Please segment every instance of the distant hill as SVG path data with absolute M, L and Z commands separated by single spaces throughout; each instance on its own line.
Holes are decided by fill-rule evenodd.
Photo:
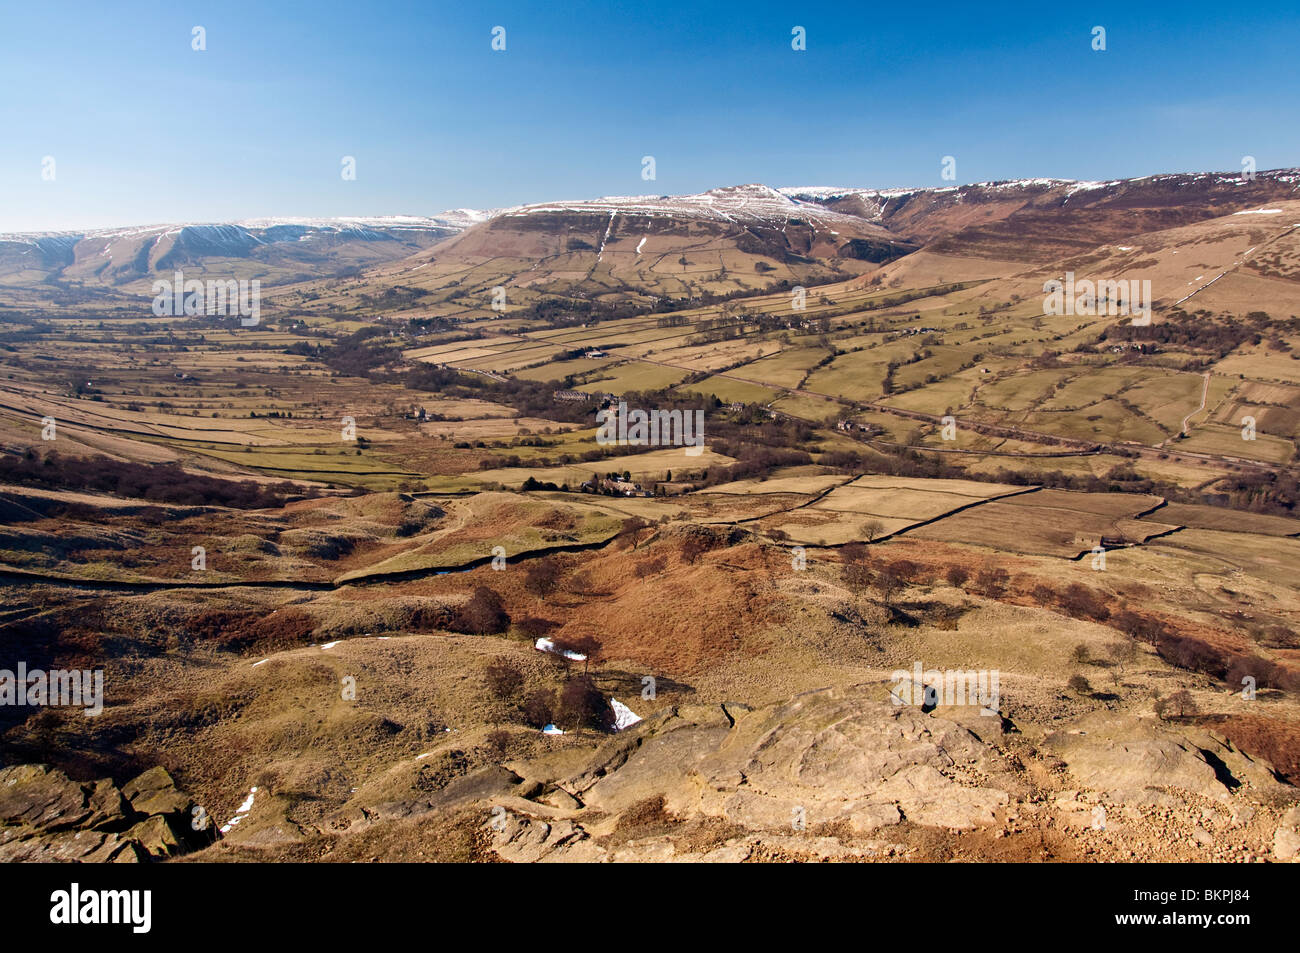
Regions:
M 19 305 L 48 298 L 85 303 L 100 294 L 122 302 L 148 292 L 151 282 L 181 268 L 196 276 L 259 278 L 274 303 L 289 309 L 365 314 L 491 315 L 492 289 L 503 288 L 508 312 L 552 296 L 649 304 L 664 297 L 687 300 L 825 283 L 876 274 L 887 264 L 891 279 L 912 271 L 939 278 L 1034 272 L 1088 254 L 1106 243 L 1132 244 L 1135 236 L 1167 232 L 1300 197 L 1300 170 L 1261 171 L 1252 179 L 1228 173 L 1167 174 L 1099 183 L 1043 178 L 928 188 L 770 187 L 754 183 L 681 196 L 650 195 L 550 202 L 486 211 L 460 209 L 432 216 L 325 219 L 267 219 L 227 224 L 161 225 L 89 231 L 0 235 L 0 289 L 14 290 Z
M 157 225 L 69 232 L 0 234 L 0 286 L 29 287 L 54 280 L 72 286 L 138 290 L 155 278 L 182 267 L 196 273 L 241 278 L 259 278 L 267 284 L 329 276 L 409 256 L 483 219 L 486 214 L 458 209 L 438 217 L 408 216 L 326 219 L 269 219 L 226 224 Z

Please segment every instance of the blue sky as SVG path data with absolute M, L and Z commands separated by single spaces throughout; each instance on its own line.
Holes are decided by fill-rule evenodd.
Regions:
M 1300 165 L 1297 83 L 1300 13 L 1279 4 L 893 4 L 592 2 L 498 3 L 273 2 L 35 3 L 4 0 L 0 8 L 0 231 L 281 216 L 416 214 L 610 194 L 685 193 L 729 184 L 893 186 L 940 185 L 941 157 L 954 155 L 958 182 L 1040 176 L 1097 179 L 1191 170 L 1240 170 L 1242 155 L 1254 155 L 1260 169 Z M 791 50 L 791 29 L 806 27 L 807 51 Z M 643 155 L 656 157 L 656 181 L 640 178 Z M 491 50 L 491 29 L 506 27 L 506 51 Z M 1107 51 L 1092 50 L 1092 28 L 1106 27 Z M 339 175 L 344 155 L 356 157 L 355 182 Z M 206 51 L 190 49 L 195 25 L 206 28 Z M 54 157 L 54 181 L 41 179 L 45 156 Z

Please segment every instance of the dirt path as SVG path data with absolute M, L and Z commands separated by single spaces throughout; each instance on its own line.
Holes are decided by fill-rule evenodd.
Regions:
M 1211 374 L 1207 371 L 1204 375 L 1204 384 L 1201 402 L 1198 408 L 1184 417 L 1180 429 L 1180 433 L 1187 434 L 1190 419 L 1205 409 L 1208 397 L 1208 391 Z

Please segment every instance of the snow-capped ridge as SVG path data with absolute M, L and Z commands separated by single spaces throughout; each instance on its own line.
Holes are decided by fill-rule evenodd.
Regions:
M 146 237 L 162 239 L 177 235 L 227 241 L 245 241 L 241 236 L 246 234 L 254 243 L 262 240 L 251 233 L 274 229 L 295 228 L 329 234 L 367 231 L 377 234 L 382 231 L 421 230 L 445 230 L 452 233 L 485 221 L 497 214 L 499 210 L 462 209 L 449 210 L 434 216 L 406 215 L 372 216 L 349 216 L 325 218 L 301 217 L 272 217 L 248 219 L 231 222 L 189 222 L 62 230 L 0 233 L 0 241 L 32 243 L 42 239 L 101 239 L 110 241 Z
M 500 216 L 507 218 L 549 214 L 584 213 L 702 220 L 743 224 L 766 224 L 813 219 L 820 224 L 856 221 L 862 220 L 828 210 L 818 205 L 799 201 L 777 189 L 756 183 L 716 188 L 700 193 L 675 196 L 665 195 L 606 196 L 598 198 L 530 204 L 503 211 Z
M 822 186 L 781 187 L 775 191 L 789 198 L 824 202 L 855 196 L 870 199 L 889 199 L 924 193 L 936 194 L 973 189 L 1009 190 L 1014 189 L 1046 189 L 1063 186 L 1067 188 L 1067 196 L 1083 191 L 1090 191 L 1142 182 L 1158 183 L 1181 182 L 1191 184 L 1210 181 L 1216 184 L 1237 184 L 1247 181 L 1240 173 L 1208 173 L 1162 173 L 1128 179 L 1096 180 L 1079 180 L 1045 177 L 990 181 L 948 186 L 897 187 L 885 188 Z M 1256 178 L 1265 178 L 1288 184 L 1300 183 L 1300 168 L 1284 168 L 1254 173 Z

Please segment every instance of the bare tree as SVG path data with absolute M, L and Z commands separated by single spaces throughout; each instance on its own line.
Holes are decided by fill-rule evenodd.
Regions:
M 862 562 L 850 562 L 842 571 L 843 581 L 854 597 L 860 612 L 861 608 L 861 599 L 872 583 L 872 573 L 868 565 Z
M 588 673 L 591 665 L 598 663 L 600 654 L 603 647 L 601 642 L 589 634 L 566 640 L 566 644 L 569 650 L 584 656 L 584 676 Z
M 865 544 L 859 542 L 850 542 L 841 547 L 840 551 L 842 560 L 846 565 L 852 563 L 868 563 L 870 556 L 868 548 Z
M 1136 643 L 1130 639 L 1108 644 L 1107 650 L 1108 654 L 1119 670 L 1123 671 L 1124 666 L 1131 663 L 1136 659 L 1138 652 Z
M 892 602 L 894 597 L 902 587 L 902 580 L 890 568 L 875 575 L 872 585 L 880 596 L 883 603 L 888 607 L 892 606 Z
M 563 574 L 563 569 L 558 560 L 549 556 L 531 563 L 526 571 L 524 581 L 525 588 L 539 597 L 545 598 L 552 594 L 557 587 Z
M 686 537 L 682 543 L 681 550 L 684 561 L 692 565 L 697 561 L 700 556 L 711 549 L 710 541 L 701 534 L 693 534 Z
M 1007 570 L 997 567 L 993 567 L 980 570 L 977 574 L 975 581 L 982 594 L 995 598 L 1004 594 L 1009 581 L 1009 574 Z
M 1156 701 L 1155 710 L 1158 716 L 1163 719 L 1170 717 L 1183 717 L 1196 714 L 1198 709 L 1189 691 L 1181 689 L 1168 696 Z
M 520 669 L 510 662 L 504 659 L 500 659 L 491 663 L 486 669 L 485 676 L 488 687 L 496 698 L 502 701 L 509 702 L 514 700 L 524 685 L 525 678 Z

